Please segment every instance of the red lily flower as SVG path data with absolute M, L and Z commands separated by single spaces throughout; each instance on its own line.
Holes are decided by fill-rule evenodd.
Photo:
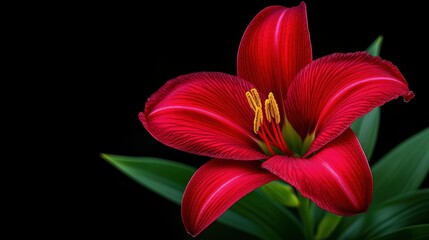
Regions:
M 408 102 L 414 95 L 399 70 L 391 63 L 363 52 L 329 55 L 313 61 L 305 5 L 303 1 L 299 6 L 290 8 L 279 6 L 271 6 L 264 9 L 253 19 L 243 35 L 238 53 L 237 66 L 237 76 L 216 72 L 202 72 L 183 75 L 169 81 L 148 99 L 144 110 L 139 117 L 145 128 L 160 142 L 177 149 L 214 158 L 199 168 L 188 184 L 182 200 L 182 217 L 186 230 L 195 237 L 238 200 L 255 189 L 274 180 L 281 179 L 295 187 L 302 194 L 320 207 L 337 215 L 351 215 L 367 211 L 372 198 L 372 175 L 364 153 L 355 135 L 349 127 L 353 121 L 369 112 L 374 108 L 401 96 Z

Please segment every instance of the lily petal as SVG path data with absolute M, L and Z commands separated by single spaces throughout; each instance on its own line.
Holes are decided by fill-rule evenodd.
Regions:
M 290 8 L 279 6 L 271 6 L 264 9 L 256 15 L 247 28 L 240 43 L 237 62 L 237 72 L 238 76 L 255 84 L 258 90 L 266 94 L 272 91 L 277 99 L 284 99 L 286 96 L 287 89 L 298 72 L 312 60 L 312 55 L 310 39 L 307 20 L 306 6 L 303 1 L 299 6 Z
M 245 93 L 251 89 L 253 85 L 234 76 L 223 73 L 205 72 L 182 75 L 169 81 L 148 99 L 145 107 L 145 111 L 140 113 L 139 117 L 145 128 L 159 141 L 171 147 L 188 152 L 205 156 L 238 160 L 253 160 L 266 158 L 255 141 L 256 136 L 253 132 L 253 123 L 254 113 L 247 101 Z
M 264 162 L 262 166 L 295 187 L 302 195 L 310 199 L 321 208 L 338 215 L 351 215 L 360 213 L 366 211 L 370 204 L 372 197 L 373 183 L 370 168 L 363 151 L 356 137 L 350 128 L 337 138 L 326 145 L 318 152 L 308 159 L 285 156 L 275 156 Z
M 219 217 L 238 200 L 257 188 L 270 182 L 278 179 L 278 177 L 261 168 L 261 162 L 255 161 L 242 162 L 219 159 L 213 159 L 206 163 L 194 173 L 185 190 L 182 201 L 181 209 L 183 222 L 187 232 L 193 236 L 197 235 L 206 228 Z
M 353 121 L 369 112 L 374 108 L 400 96 L 404 97 L 405 101 L 409 101 L 414 95 L 409 89 L 406 81 L 400 72 L 392 63 L 370 55 L 366 52 L 344 54 L 336 53 L 316 60 L 309 64 L 299 73 L 289 89 L 286 101 L 286 114 L 288 119 L 297 132 L 304 138 L 309 134 L 315 133 L 315 138 L 306 155 L 306 157 L 339 135 L 351 125 Z

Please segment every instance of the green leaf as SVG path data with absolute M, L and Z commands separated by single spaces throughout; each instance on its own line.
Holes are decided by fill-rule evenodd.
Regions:
M 422 224 L 420 225 L 411 226 L 403 228 L 402 228 L 398 230 L 379 237 L 377 237 L 371 240 L 396 240 L 400 239 L 419 240 L 425 240 L 429 239 L 429 224 Z
M 180 204 L 184 190 L 190 178 L 196 170 L 195 168 L 176 162 L 150 157 L 135 157 L 106 154 L 101 154 L 101 157 L 110 163 L 123 173 L 145 187 L 175 203 Z
M 282 181 L 274 181 L 272 182 L 267 184 L 261 187 L 261 190 L 267 194 L 267 196 L 268 196 L 284 205 L 284 206 L 291 207 L 296 207 L 299 205 L 299 201 L 296 195 L 295 194 L 294 190 L 291 186 L 287 184 Z
M 324 239 L 330 236 L 330 235 L 335 229 L 342 218 L 341 216 L 335 215 L 327 212 L 326 214 L 321 221 L 318 226 L 316 237 L 317 240 L 322 239 Z
M 424 224 L 429 222 L 429 189 L 420 189 L 422 190 L 413 191 L 384 202 L 378 206 L 369 210 L 368 212 L 355 217 L 355 221 L 336 239 L 368 239 L 382 236 L 408 226 L 420 224 Z
M 257 189 L 243 198 L 231 207 L 219 220 L 222 221 L 224 216 L 232 212 L 238 213 L 245 218 L 251 220 L 255 225 L 255 232 L 258 228 L 257 236 L 263 239 L 271 240 L 269 239 L 303 239 L 302 231 L 302 227 L 296 217 L 286 208 L 266 195 L 261 189 Z M 230 221 L 231 224 L 238 224 L 233 221 Z
M 302 237 L 300 224 L 296 217 L 279 203 L 270 198 L 262 190 L 257 189 L 246 196 L 233 205 L 227 212 L 220 217 L 217 221 L 231 227 L 263 239 L 281 239 L 285 238 L 298 239 Z M 184 190 L 189 180 L 196 169 L 184 164 L 172 161 L 150 157 L 135 157 L 105 154 L 101 154 L 101 157 L 106 160 L 122 172 L 143 186 L 170 200 L 175 203 L 180 204 Z
M 312 202 L 310 202 L 310 207 L 311 215 L 313 220 L 313 224 L 314 226 L 318 226 L 318 225 L 323 218 L 327 213 L 327 211 L 322 209 Z
M 400 144 L 388 153 L 372 167 L 374 187 L 372 206 L 374 206 L 388 199 L 419 188 L 423 182 L 429 171 L 429 127 L 411 137 Z
M 376 40 L 366 49 L 367 52 L 374 56 L 379 56 L 383 40 L 383 36 L 381 35 L 379 36 L 378 36 Z
M 370 112 L 356 120 L 354 122 L 351 127 L 354 132 L 357 136 L 366 155 L 368 160 L 370 160 L 374 150 L 377 140 L 379 128 L 380 118 L 380 107 L 376 107 Z M 383 36 L 380 36 L 365 50 L 369 53 L 374 56 L 379 56 L 383 39 Z
M 376 107 L 370 112 L 354 121 L 351 127 L 354 132 L 358 138 L 368 160 L 370 160 L 374 151 L 378 135 L 380 119 L 380 107 Z

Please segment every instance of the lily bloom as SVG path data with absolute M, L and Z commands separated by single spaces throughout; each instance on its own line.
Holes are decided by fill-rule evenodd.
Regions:
M 154 138 L 171 147 L 188 152 L 213 158 L 196 171 L 186 187 L 181 206 L 183 223 L 189 234 L 196 236 L 206 228 L 238 200 L 255 189 L 272 181 L 281 179 L 291 185 L 305 197 L 311 200 L 321 208 L 338 215 L 353 215 L 366 211 L 370 205 L 373 187 L 372 176 L 368 162 L 357 138 L 350 127 L 353 121 L 369 112 L 374 108 L 401 96 L 408 102 L 414 96 L 402 74 L 392 63 L 364 52 L 346 53 L 336 53 L 313 60 L 305 5 L 303 1 L 298 7 L 269 6 L 258 13 L 246 29 L 239 47 L 237 61 L 237 76 L 219 72 L 200 72 L 183 75 L 169 81 L 148 99 L 144 112 L 139 113 L 139 119 Z

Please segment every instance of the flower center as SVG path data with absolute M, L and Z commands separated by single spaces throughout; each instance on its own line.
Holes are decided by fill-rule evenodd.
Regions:
M 257 90 L 254 88 L 246 92 L 246 97 L 251 108 L 255 113 L 253 131 L 260 136 L 263 142 L 258 142 L 262 150 L 269 155 L 292 155 L 298 157 L 303 156 L 307 151 L 314 138 L 315 134 L 313 133 L 306 136 L 303 141 L 301 137 L 285 117 L 284 118 L 283 126 L 280 126 L 281 118 L 278 105 L 273 93 L 271 91 L 269 94 L 263 105 L 259 94 Z
M 259 135 L 265 144 L 261 145 L 261 148 L 266 152 L 272 155 L 283 154 L 292 155 L 293 153 L 289 150 L 283 137 L 282 131 L 280 127 L 280 123 L 281 121 L 279 109 L 277 102 L 272 92 L 269 93 L 268 97 L 265 101 L 264 107 L 262 104 L 261 99 L 257 90 L 254 88 L 249 91 L 245 93 L 250 106 L 255 113 L 254 122 L 254 132 Z M 264 116 L 264 111 L 265 113 L 265 119 Z

